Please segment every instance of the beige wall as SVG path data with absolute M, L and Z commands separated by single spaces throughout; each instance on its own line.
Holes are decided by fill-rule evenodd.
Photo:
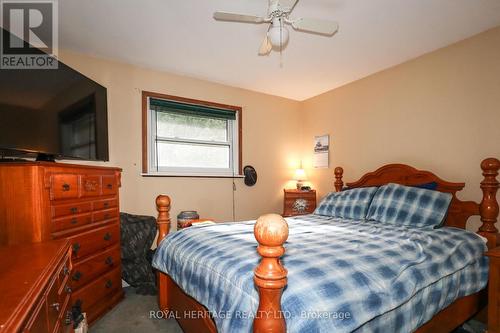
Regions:
M 179 211 L 191 209 L 198 211 L 202 217 L 210 217 L 221 221 L 232 220 L 232 179 L 222 179 L 147 177 L 141 177 L 141 91 L 144 90 L 239 106 L 243 106 L 243 165 L 252 164 L 258 172 L 258 183 L 253 187 L 245 186 L 242 179 L 235 180 L 237 190 L 235 194 L 236 220 L 254 218 L 263 213 L 282 211 L 282 190 L 293 173 L 293 167 L 299 162 L 300 137 L 297 133 L 299 128 L 299 103 L 294 101 L 200 80 L 145 69 L 68 52 L 61 52 L 62 61 L 108 88 L 109 143 L 110 147 L 110 162 L 100 164 L 123 167 L 121 198 L 121 210 L 126 212 L 151 215 L 155 214 L 154 198 L 161 193 L 170 195 L 173 201 L 171 215 L 176 216 Z
M 246 187 L 241 179 L 236 180 L 237 190 L 235 194 L 236 220 L 250 219 L 267 212 L 282 212 L 282 188 L 294 185 L 289 181 L 298 162 L 302 159 L 310 180 L 321 196 L 333 189 L 333 168 L 339 165 L 345 167 L 345 181 L 355 180 L 365 173 L 387 163 L 399 162 L 434 171 L 443 178 L 452 181 L 466 181 L 466 189 L 459 195 L 462 199 L 479 200 L 481 175 L 479 164 L 484 157 L 492 156 L 500 157 L 500 27 L 423 56 L 300 103 L 280 98 L 200 80 L 144 69 L 129 65 L 66 52 L 61 55 L 63 61 L 108 88 L 110 160 L 107 164 L 124 168 L 121 203 L 123 212 L 155 215 L 154 199 L 158 193 L 169 194 L 173 200 L 172 217 L 181 210 L 196 209 L 203 216 L 223 221 L 232 219 L 232 179 L 216 179 L 149 177 L 141 177 L 141 91 L 145 90 L 228 104 L 243 106 L 243 164 L 254 164 L 259 174 L 259 181 L 255 187 Z M 331 134 L 330 169 L 311 169 L 313 136 Z M 477 226 L 477 220 L 472 223 L 471 228 Z
M 301 106 L 304 125 L 302 141 L 305 163 L 312 182 L 322 195 L 333 189 L 333 168 L 340 165 L 344 167 L 345 180 L 353 181 L 365 173 L 387 163 L 402 162 L 424 169 L 432 170 L 446 180 L 467 182 L 460 198 L 479 201 L 481 197 L 479 183 L 482 179 L 479 164 L 483 158 L 491 156 L 500 158 L 500 27 L 466 40 L 305 101 Z M 330 169 L 311 169 L 311 155 L 313 136 L 330 133 L 331 143 Z M 473 228 L 478 224 L 474 220 L 469 227 Z

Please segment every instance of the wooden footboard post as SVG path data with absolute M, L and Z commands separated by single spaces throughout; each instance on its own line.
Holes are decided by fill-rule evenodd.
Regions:
M 487 158 L 480 164 L 483 171 L 484 180 L 482 181 L 480 186 L 483 192 L 483 197 L 479 207 L 482 224 L 479 230 L 479 234 L 488 239 L 488 248 L 493 248 L 499 245 L 499 237 L 498 230 L 495 225 L 499 214 L 499 205 L 496 196 L 500 184 L 496 178 L 498 175 L 500 167 L 500 161 L 495 158 Z
M 287 283 L 287 271 L 283 266 L 279 258 L 286 252 L 283 246 L 288 237 L 288 226 L 286 222 L 280 215 L 274 214 L 268 214 L 259 217 L 254 227 L 254 235 L 259 244 L 257 248 L 258 253 L 262 256 L 262 260 L 255 270 L 254 275 L 254 281 L 259 291 L 259 307 L 253 325 L 253 331 L 257 333 L 265 332 L 268 333 L 284 333 L 286 330 L 285 318 L 281 310 L 281 296 L 283 289 Z
M 156 199 L 156 205 L 158 213 L 157 224 L 158 232 L 157 245 L 168 235 L 170 228 L 170 218 L 169 214 L 170 208 L 170 198 L 165 195 L 159 195 Z M 167 275 L 163 273 L 158 271 L 157 273 L 158 293 L 158 302 L 160 310 L 164 311 L 169 310 L 168 297 L 168 292 L 167 287 L 168 279 Z
M 336 167 L 334 171 L 335 177 L 336 180 L 335 180 L 334 184 L 336 192 L 338 192 L 342 191 L 344 184 L 342 179 L 343 177 L 343 168 L 341 167 Z

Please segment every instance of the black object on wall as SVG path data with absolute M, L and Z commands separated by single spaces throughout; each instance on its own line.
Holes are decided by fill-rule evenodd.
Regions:
M 243 168 L 243 172 L 245 177 L 244 179 L 244 183 L 248 186 L 253 186 L 256 184 L 257 180 L 257 173 L 254 167 L 249 165 Z

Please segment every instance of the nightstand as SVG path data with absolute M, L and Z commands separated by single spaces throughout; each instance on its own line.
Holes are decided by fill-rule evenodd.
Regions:
M 489 273 L 488 296 L 488 333 L 500 333 L 500 264 L 500 246 L 490 250 L 484 254 L 489 257 Z
M 283 216 L 286 217 L 301 215 L 309 214 L 313 213 L 316 207 L 316 190 L 304 191 L 293 189 L 284 189 L 284 205 Z

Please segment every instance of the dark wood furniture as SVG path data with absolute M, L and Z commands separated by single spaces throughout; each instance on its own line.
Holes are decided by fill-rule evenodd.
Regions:
M 363 176 L 360 180 L 346 184 L 350 188 L 373 186 L 379 186 L 389 183 L 396 183 L 404 185 L 413 185 L 436 182 L 438 191 L 451 193 L 453 197 L 445 223 L 446 226 L 465 228 L 469 217 L 479 214 L 482 224 L 477 232 L 488 240 L 488 249 L 496 247 L 500 236 L 495 226 L 499 212 L 496 194 L 500 185 L 496 178 L 500 165 L 500 161 L 495 158 L 489 158 L 480 163 L 484 178 L 480 185 L 483 195 L 481 203 L 457 199 L 456 193 L 464 188 L 465 184 L 445 181 L 428 171 L 422 171 L 403 164 L 392 164 L 384 166 Z M 258 244 L 258 253 L 263 257 L 255 272 L 254 282 L 259 290 L 259 312 L 266 314 L 254 320 L 254 332 L 285 332 L 286 328 L 284 316 L 281 312 L 281 293 L 287 282 L 286 278 L 287 272 L 279 259 L 285 252 L 283 245 L 288 235 L 288 227 L 284 219 L 279 214 L 263 215 L 257 220 L 254 231 Z M 475 294 L 460 298 L 438 313 L 429 321 L 418 329 L 418 333 L 450 332 L 478 312 L 485 303 L 485 294 L 484 290 Z M 176 311 L 181 314 L 185 311 L 208 311 L 205 307 L 181 290 L 166 273 L 158 272 L 159 306 L 162 311 Z M 171 202 L 168 196 L 161 195 L 155 200 L 159 214 L 157 221 L 159 231 L 158 244 L 169 233 L 170 225 L 169 211 Z M 216 326 L 208 316 L 201 316 L 197 319 L 181 317 L 177 319 L 185 332 L 217 332 Z M 343 168 L 336 168 L 334 185 L 337 192 L 344 189 Z
M 316 190 L 303 191 L 295 189 L 284 189 L 284 201 L 283 216 L 286 217 L 308 214 L 313 213 L 316 208 Z
M 71 270 L 71 255 L 70 244 L 67 239 L 31 244 L 4 246 L 0 247 L 0 332 L 10 333 L 21 332 L 70 332 L 72 326 L 69 314 L 71 289 L 69 285 Z
M 0 244 L 23 244 L 48 241 L 54 239 L 68 239 L 71 245 L 74 269 L 69 281 L 74 292 L 71 298 L 71 305 L 80 303 L 90 324 L 122 299 L 121 274 L 119 208 L 120 169 L 113 168 L 42 162 L 27 162 L 23 163 L 0 163 L 0 240 Z
M 489 258 L 490 262 L 488 295 L 488 333 L 500 333 L 500 246 L 490 250 L 486 254 Z

